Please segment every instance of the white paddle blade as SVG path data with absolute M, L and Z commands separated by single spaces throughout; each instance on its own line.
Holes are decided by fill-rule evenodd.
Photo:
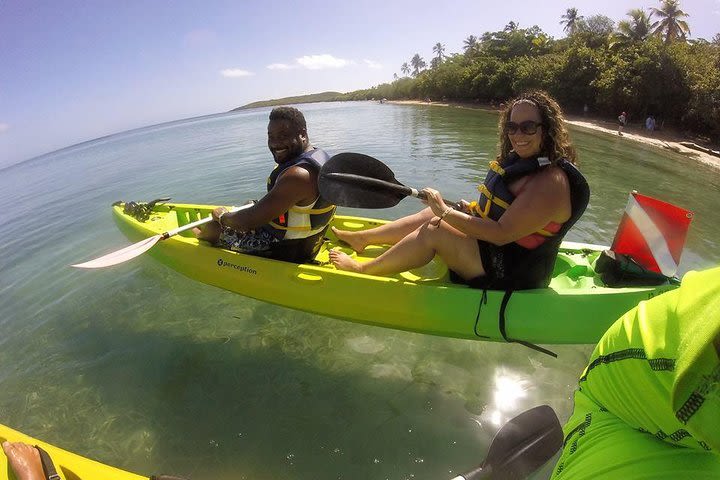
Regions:
M 102 268 L 119 264 L 132 259 L 142 254 L 151 248 L 162 239 L 162 235 L 156 235 L 122 249 L 105 255 L 90 261 L 70 266 L 77 268 L 91 269 Z

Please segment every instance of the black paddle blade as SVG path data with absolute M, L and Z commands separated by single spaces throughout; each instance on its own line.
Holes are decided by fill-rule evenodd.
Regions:
M 412 189 L 403 185 L 395 179 L 394 174 L 385 164 L 370 156 L 358 153 L 344 152 L 334 156 L 325 163 L 320 172 L 318 185 L 321 195 L 330 202 L 340 206 L 371 209 L 392 207 L 396 205 L 404 198 L 412 194 Z
M 563 432 L 559 421 L 553 409 L 546 405 L 541 405 L 522 413 L 509 421 L 498 431 L 493 440 L 486 458 L 480 467 L 462 476 L 467 480 L 477 480 L 485 478 L 515 480 L 523 479 L 543 465 L 562 447 L 563 439 Z

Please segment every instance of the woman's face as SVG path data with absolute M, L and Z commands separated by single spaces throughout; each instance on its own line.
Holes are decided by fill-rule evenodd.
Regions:
M 540 111 L 536 106 L 523 102 L 514 106 L 510 115 L 510 119 L 506 128 L 513 150 L 522 158 L 528 158 L 538 155 L 541 151 L 542 138 L 545 126 L 539 125 L 542 121 Z M 535 134 L 526 133 L 535 129 Z

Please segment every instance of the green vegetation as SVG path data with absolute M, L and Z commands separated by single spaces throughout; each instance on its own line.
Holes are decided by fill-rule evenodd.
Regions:
M 260 107 L 284 105 L 292 104 L 320 102 L 341 101 L 346 99 L 342 93 L 329 91 L 315 94 L 306 95 L 267 100 L 255 102 L 230 110 L 231 111 L 236 111 L 253 108 Z
M 677 0 L 662 0 L 659 8 L 629 10 L 627 18 L 617 23 L 603 15 L 581 16 L 576 8 L 568 8 L 560 20 L 568 37 L 556 40 L 546 34 L 537 26 L 522 28 L 512 21 L 500 31 L 468 36 L 464 41 L 463 53 L 446 54 L 444 45 L 438 42 L 433 47 L 434 57 L 429 67 L 418 53 L 400 67 L 402 76 L 390 83 L 341 95 L 341 100 L 398 99 L 422 99 L 427 98 L 480 103 L 502 102 L 526 89 L 542 88 L 554 95 L 568 112 L 581 113 L 586 104 L 592 114 L 614 118 L 623 110 L 629 113 L 630 121 L 642 122 L 649 113 L 658 118 L 658 123 L 698 134 L 720 137 L 720 33 L 710 41 L 703 39 L 688 41 L 689 27 Z

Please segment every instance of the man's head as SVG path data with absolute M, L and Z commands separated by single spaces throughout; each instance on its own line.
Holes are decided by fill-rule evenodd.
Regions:
M 270 114 L 268 128 L 268 146 L 274 158 L 276 163 L 280 164 L 292 159 L 304 152 L 308 148 L 309 144 L 305 119 L 302 113 L 294 107 L 275 107 Z

